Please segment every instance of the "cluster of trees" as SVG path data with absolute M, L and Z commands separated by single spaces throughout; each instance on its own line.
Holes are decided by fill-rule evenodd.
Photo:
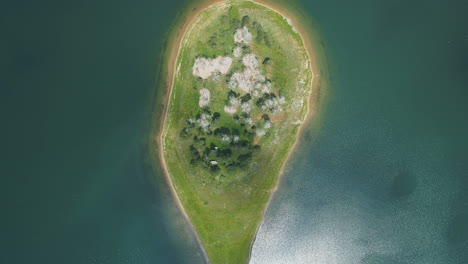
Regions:
M 236 7 L 231 7 L 228 13 L 221 15 L 219 22 L 219 30 L 211 35 L 206 43 L 199 42 L 197 46 L 199 52 L 198 56 L 208 57 L 210 58 L 215 57 L 220 55 L 227 56 L 232 53 L 232 49 L 233 37 L 236 29 L 243 27 L 243 20 L 241 21 L 239 12 Z
M 272 45 L 271 40 L 269 36 L 263 29 L 263 28 L 260 23 L 256 22 L 253 22 L 252 26 L 254 30 L 256 36 L 255 39 L 256 43 L 261 44 L 263 44 L 263 42 L 266 46 L 271 47 Z
M 261 44 L 265 43 L 264 44 L 269 47 L 273 46 L 272 45 L 270 37 L 268 35 L 263 29 L 262 25 L 256 21 L 255 20 L 252 24 L 249 16 L 243 16 L 242 19 L 242 23 L 241 21 L 242 26 L 249 26 L 254 32 L 256 36 L 255 39 L 256 43 Z
M 218 126 L 213 129 L 211 127 L 208 131 L 201 129 L 195 120 L 187 120 L 186 125 L 181 133 L 182 137 L 191 139 L 191 144 L 189 145 L 190 159 L 191 164 L 207 168 L 211 172 L 215 173 L 223 168 L 230 170 L 246 166 L 252 158 L 254 152 L 260 149 L 260 145 L 254 145 L 253 141 L 255 134 L 255 126 L 246 127 L 244 123 L 241 124 L 233 122 L 234 127 Z M 196 118 L 200 118 L 203 113 L 212 114 L 208 107 L 196 114 Z M 221 117 L 221 113 L 215 112 L 210 116 L 214 122 Z M 221 140 L 224 137 L 228 137 L 230 141 L 224 142 Z M 243 112 L 242 117 L 249 118 L 249 114 Z M 264 119 L 269 118 L 268 115 L 264 115 Z M 244 95 L 246 101 L 248 96 Z M 238 120 L 241 117 L 237 116 Z
M 219 147 L 213 142 L 211 142 L 208 147 L 206 143 L 207 139 L 194 136 L 192 144 L 189 147 L 191 157 L 190 161 L 192 165 L 205 167 L 212 172 L 216 172 L 223 168 L 230 170 L 245 167 L 251 160 L 254 152 L 260 149 L 260 145 L 252 145 L 251 141 L 243 140 L 236 142 L 231 142 L 229 146 L 223 148 Z
M 231 89 L 232 90 L 229 90 L 227 99 L 229 100 L 230 97 L 234 97 L 238 98 L 240 95 L 240 93 L 236 92 L 235 91 Z
M 180 134 L 181 138 L 186 138 L 190 136 L 197 135 L 199 136 L 204 135 L 210 135 L 214 132 L 209 129 L 208 128 L 208 132 L 199 125 L 197 127 L 197 121 L 199 121 L 202 116 L 202 114 L 206 114 L 210 116 L 211 120 L 210 121 L 210 126 L 214 124 L 220 119 L 221 115 L 219 112 L 216 112 L 212 113 L 209 107 L 204 107 L 195 115 L 195 119 L 187 119 L 186 122 L 185 126 L 182 130 Z
M 260 145 L 254 145 L 253 141 L 255 134 L 256 127 L 246 120 L 252 117 L 246 111 L 239 115 L 236 114 L 231 117 L 237 122 L 233 122 L 228 126 L 220 126 L 216 123 L 223 115 L 218 112 L 212 113 L 208 107 L 202 109 L 195 116 L 195 120 L 188 119 L 186 125 L 181 132 L 181 137 L 190 138 L 191 142 L 189 149 L 191 157 L 191 164 L 205 167 L 212 172 L 216 172 L 224 168 L 228 170 L 246 166 L 252 158 L 254 152 L 260 149 Z M 206 43 L 201 42 L 197 43 L 198 56 L 209 57 L 215 57 L 221 55 L 227 56 L 232 53 L 233 36 L 237 29 L 247 26 L 254 36 L 254 41 L 258 44 L 264 44 L 271 47 L 271 41 L 269 37 L 263 29 L 261 24 L 253 20 L 248 16 L 241 17 L 239 11 L 236 7 L 231 7 L 228 12 L 220 17 L 220 21 L 219 30 L 211 35 Z M 243 95 L 232 90 L 228 93 L 227 102 L 232 97 L 238 98 L 242 104 L 253 99 L 250 93 Z M 276 96 L 273 93 L 269 94 L 265 94 L 260 98 L 256 100 L 256 105 L 260 107 L 269 99 Z M 199 121 L 203 114 L 208 114 L 211 118 L 209 127 L 202 127 Z M 234 72 L 242 70 L 243 64 L 239 63 L 239 65 L 234 65 L 232 70 L 226 76 L 226 81 L 229 82 L 230 75 Z M 245 44 L 242 48 L 242 54 L 251 53 L 250 47 Z M 270 62 L 270 58 L 265 58 L 262 63 L 267 66 Z M 262 116 L 265 122 L 269 120 L 268 114 Z M 228 141 L 221 141 L 222 137 L 229 137 Z
M 246 166 L 251 160 L 255 151 L 259 150 L 260 146 L 253 143 L 256 129 L 255 125 L 246 124 L 247 119 L 251 118 L 249 113 L 243 112 L 238 115 L 236 114 L 231 117 L 238 122 L 231 123 L 227 126 L 217 122 L 221 118 L 223 114 L 216 112 L 212 112 L 208 106 L 200 110 L 195 116 L 195 120 L 189 118 L 181 133 L 182 137 L 191 139 L 191 143 L 189 146 L 191 165 L 203 167 L 213 173 L 217 172 L 224 169 L 229 171 Z M 236 97 L 242 102 L 246 102 L 253 99 L 249 93 L 241 96 L 238 92 L 231 90 L 228 93 L 228 97 Z M 266 93 L 255 101 L 259 107 L 267 100 L 277 97 L 274 93 Z M 210 119 L 210 125 L 207 130 L 202 128 L 199 122 L 203 114 L 209 115 Z M 261 117 L 264 122 L 270 121 L 269 115 L 265 113 Z M 229 140 L 222 140 L 227 137 Z
M 227 14 L 220 15 L 219 24 L 219 30 L 211 35 L 206 43 L 201 42 L 197 43 L 198 56 L 213 58 L 220 55 L 227 56 L 231 54 L 232 52 L 233 35 L 238 28 L 242 28 L 243 26 L 247 26 L 255 36 L 255 42 L 258 44 L 264 44 L 270 48 L 272 45 L 271 39 L 267 33 L 266 33 L 261 24 L 256 21 L 252 22 L 249 16 L 240 17 L 240 13 L 236 7 L 231 7 Z M 243 46 L 243 54 L 250 53 L 250 48 L 247 46 Z
M 258 107 L 262 107 L 265 103 L 266 100 L 267 102 L 267 100 L 276 98 L 276 95 L 273 93 L 264 93 L 262 97 L 257 99 L 255 103 Z

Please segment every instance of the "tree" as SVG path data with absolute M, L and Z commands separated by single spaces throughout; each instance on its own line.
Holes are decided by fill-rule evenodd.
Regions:
M 254 22 L 253 25 L 254 29 L 255 29 L 257 34 L 256 35 L 256 42 L 260 44 L 261 44 L 264 39 L 265 35 L 265 32 L 264 32 L 262 27 L 260 23 Z
M 211 115 L 211 112 L 209 107 L 207 106 L 203 108 L 202 107 L 202 112 L 207 114 Z
M 238 28 L 240 28 L 242 24 L 240 20 L 238 19 L 232 19 L 231 22 L 231 27 L 235 29 Z
M 247 152 L 249 153 L 239 155 L 238 158 L 238 159 L 241 164 L 242 166 L 242 164 L 250 159 L 251 159 L 252 155 L 252 152 Z
M 230 131 L 229 128 L 223 127 L 218 127 L 220 128 L 216 128 L 214 131 L 214 134 L 217 135 L 223 134 L 230 135 Z
M 223 149 L 218 151 L 217 154 L 218 157 L 226 158 L 231 157 L 232 153 L 231 149 L 227 148 L 228 149 Z
M 257 107 L 260 107 L 264 105 L 264 103 L 265 99 L 261 98 L 260 98 L 258 99 L 257 99 L 256 103 Z
M 269 39 L 268 35 L 265 34 L 264 37 L 265 45 L 269 47 L 273 46 L 272 45 L 270 38 Z
M 214 33 L 211 37 L 208 42 L 208 45 L 213 48 L 215 48 L 217 45 L 218 36 L 217 33 Z
M 215 150 L 217 146 L 212 142 L 210 144 L 210 148 L 211 150 Z
M 249 93 L 245 94 L 245 95 L 241 97 L 241 101 L 242 103 L 247 102 L 250 100 L 251 100 L 251 96 L 250 93 Z
M 220 169 L 218 165 L 211 165 L 210 167 L 210 171 L 213 173 L 219 171 Z
M 200 153 L 198 151 L 193 145 L 193 144 L 189 146 L 189 148 L 193 157 L 196 158 L 200 157 Z
M 262 97 L 262 99 L 266 100 L 276 98 L 276 95 L 273 93 L 264 93 Z
M 203 152 L 203 156 L 205 157 L 208 157 L 209 156 L 211 151 L 210 148 L 206 147 L 205 148 Z
M 249 24 L 250 24 L 250 17 L 248 16 L 244 16 L 242 19 L 242 24 L 245 26 Z
M 237 144 L 242 147 L 248 147 L 249 143 L 249 141 L 245 140 L 240 140 Z
M 257 145 L 253 145 L 251 148 L 251 149 L 256 150 L 260 150 L 261 146 L 260 148 L 260 145 L 256 144 Z
M 259 44 L 261 44 L 264 39 L 264 32 L 262 31 L 257 31 L 256 43 L 257 42 Z
M 237 93 L 231 89 L 228 93 L 228 100 L 229 98 L 229 97 L 234 96 L 232 97 L 236 97 L 236 98 L 240 96 L 240 93 Z
M 212 121 L 215 121 L 220 118 L 221 114 L 218 112 L 214 112 L 212 117 Z
M 183 131 L 181 131 L 181 135 L 180 136 L 184 138 L 190 138 L 195 134 L 196 130 L 197 129 L 193 129 L 189 127 L 185 127 Z

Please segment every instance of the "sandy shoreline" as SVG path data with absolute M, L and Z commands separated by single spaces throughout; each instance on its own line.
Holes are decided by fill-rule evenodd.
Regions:
M 179 54 L 180 48 L 182 44 L 182 40 L 186 33 L 191 23 L 197 16 L 201 12 L 215 5 L 226 2 L 222 0 L 210 0 L 198 4 L 196 8 L 192 9 L 188 14 L 183 22 L 181 27 L 174 36 L 169 36 L 169 38 L 174 38 L 173 46 L 169 48 L 170 52 L 168 59 L 168 69 L 167 76 L 164 77 L 167 82 L 167 88 L 169 91 L 162 100 L 164 104 L 163 112 L 163 116 L 160 120 L 156 135 L 156 140 L 158 152 L 158 157 L 164 172 L 165 177 L 168 183 L 172 193 L 181 212 L 187 221 L 197 240 L 204 255 L 206 262 L 210 263 L 208 256 L 199 237 L 184 208 L 178 196 L 174 185 L 168 171 L 164 157 L 164 145 L 163 141 L 164 131 L 163 126 L 168 114 L 169 101 L 171 97 L 173 85 L 176 73 L 175 68 Z M 289 161 L 295 149 L 297 148 L 299 139 L 315 111 L 317 106 L 313 105 L 313 98 L 320 84 L 319 76 L 314 73 L 319 70 L 317 57 L 312 48 L 311 38 L 305 38 L 304 36 L 312 37 L 307 35 L 304 29 L 300 27 L 298 21 L 286 11 L 278 11 L 283 10 L 279 4 L 266 3 L 262 1 L 254 1 L 254 3 L 261 5 L 274 11 L 290 21 L 293 28 L 300 36 L 303 42 L 311 64 L 312 70 L 311 93 L 309 99 L 308 108 L 303 121 L 296 135 L 295 141 L 288 154 L 281 168 L 273 191 L 268 200 L 262 213 L 262 221 L 268 208 L 274 193 L 277 190 L 286 165 Z M 250 260 L 253 245 L 256 239 L 257 234 L 262 222 L 260 222 L 256 229 L 255 237 L 251 243 L 250 248 L 247 264 Z

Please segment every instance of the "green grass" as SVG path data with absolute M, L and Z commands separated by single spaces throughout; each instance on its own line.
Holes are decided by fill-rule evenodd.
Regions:
M 177 70 L 163 132 L 164 156 L 175 189 L 212 263 L 245 263 L 248 259 L 251 244 L 258 226 L 261 222 L 264 210 L 274 188 L 282 166 L 295 140 L 299 126 L 295 121 L 304 119 L 307 110 L 312 73 L 304 64 L 310 63 L 301 38 L 281 16 L 269 9 L 251 2 L 235 1 L 223 6 L 217 5 L 200 13 L 185 35 L 176 65 Z M 211 173 L 206 167 L 189 163 L 192 157 L 188 147 L 194 143 L 192 137 L 181 137 L 181 131 L 186 125 L 186 120 L 196 115 L 200 110 L 198 104 L 199 90 L 204 87 L 209 87 L 211 94 L 210 111 L 223 114 L 213 127 L 223 126 L 232 128 L 240 126 L 222 110 L 229 90 L 223 78 L 220 82 L 196 79 L 192 74 L 192 67 L 196 57 L 201 56 L 213 58 L 219 56 L 231 56 L 234 45 L 233 37 L 235 30 L 232 25 L 242 24 L 243 16 L 250 16 L 247 27 L 254 34 L 250 49 L 258 56 L 260 64 L 267 56 L 271 61 L 270 67 L 260 66 L 261 71 L 270 77 L 275 93 L 283 95 L 287 101 L 282 114 L 270 116 L 281 121 L 274 122 L 268 133 L 259 142 L 261 149 L 254 152 L 252 158 L 245 166 L 232 169 L 223 168 L 215 173 Z M 213 142 L 219 146 L 225 147 L 219 139 L 207 136 L 206 146 Z M 262 25 L 261 39 L 253 29 L 253 21 Z M 261 115 L 261 111 L 255 110 L 251 116 Z M 233 150 L 239 154 L 242 150 Z

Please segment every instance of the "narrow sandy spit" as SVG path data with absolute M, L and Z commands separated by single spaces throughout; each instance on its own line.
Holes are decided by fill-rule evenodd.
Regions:
M 181 27 L 174 36 L 174 44 L 170 51 L 168 59 L 168 72 L 166 78 L 169 91 L 163 99 L 164 106 L 163 113 L 163 117 L 160 121 L 159 127 L 156 134 L 156 140 L 158 147 L 158 157 L 163 168 L 164 174 L 172 193 L 181 212 L 189 224 L 199 244 L 207 263 L 211 263 L 201 241 L 177 194 L 175 187 L 169 174 L 164 157 L 164 144 L 163 140 L 164 130 L 164 123 L 167 117 L 169 104 L 172 92 L 173 85 L 176 73 L 176 65 L 183 38 L 192 22 L 197 16 L 201 12 L 215 5 L 226 3 L 222 0 L 212 0 L 200 3 L 195 9 L 191 10 Z M 313 105 L 313 98 L 316 91 L 320 86 L 319 76 L 313 73 L 319 69 L 316 54 L 313 52 L 311 38 L 305 38 L 307 35 L 305 30 L 301 28 L 297 20 L 287 12 L 278 10 L 283 10 L 279 4 L 278 5 L 257 0 L 252 2 L 268 8 L 276 12 L 290 21 L 294 29 L 301 37 L 307 52 L 313 72 L 311 91 L 315 91 L 310 96 L 309 103 L 305 118 L 296 136 L 295 142 L 291 148 L 289 153 L 283 164 L 279 174 L 273 191 L 263 211 L 262 222 L 268 208 L 274 193 L 278 188 L 281 177 L 284 173 L 284 170 L 298 144 L 299 139 L 314 113 L 316 108 Z M 253 245 L 256 238 L 255 237 L 250 246 L 249 258 L 247 264 L 250 260 Z M 262 223 L 258 223 L 256 234 L 257 234 Z

